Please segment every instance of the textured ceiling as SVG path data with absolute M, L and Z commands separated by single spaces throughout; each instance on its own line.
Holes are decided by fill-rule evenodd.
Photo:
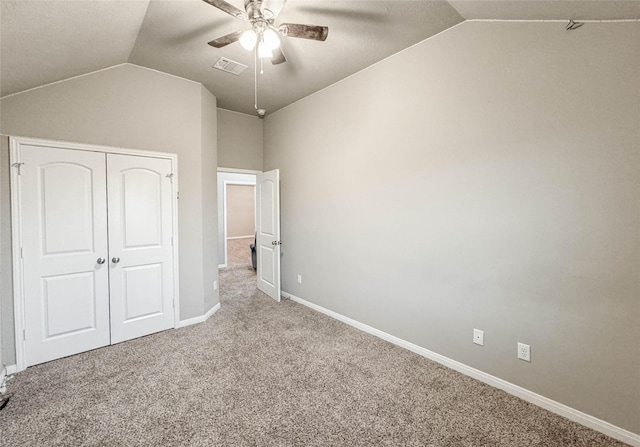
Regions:
M 248 25 L 199 0 L 45 0 L 1 0 L 0 13 L 0 97 L 126 62 L 155 69 L 202 83 L 217 97 L 219 107 L 254 115 L 254 84 L 253 57 L 237 43 L 218 49 L 207 46 L 208 41 L 238 29 L 247 29 Z M 550 1 L 506 0 L 386 0 L 289 0 L 276 21 L 329 26 L 330 31 L 325 43 L 287 37 L 282 44 L 288 62 L 277 67 L 266 61 L 263 74 L 258 76 L 259 106 L 272 112 L 354 73 L 378 61 L 467 19 L 510 19 L 523 20 L 556 19 L 638 19 L 640 15 L 640 0 L 603 1 L 556 0 Z M 250 66 L 239 77 L 216 70 L 211 67 L 219 57 L 225 57 Z M 242 10 L 243 0 L 227 0 Z
M 640 1 L 632 0 L 619 0 L 615 1 L 603 0 L 450 0 L 449 2 L 466 20 L 475 19 L 542 20 L 565 20 L 569 19 L 580 20 L 601 20 L 634 19 L 640 18 Z
M 134 45 L 147 8 L 147 1 L 10 1 L 0 0 L 0 97 L 17 92 L 122 63 L 127 61 Z
M 447 2 L 419 1 L 388 1 L 358 2 L 304 1 L 288 2 L 275 23 L 286 22 L 329 26 L 329 36 L 325 42 L 291 38 L 284 39 L 283 50 L 288 60 L 285 64 L 274 66 L 267 60 L 264 64 L 264 74 L 258 76 L 259 107 L 274 111 L 341 79 L 463 20 Z M 237 43 L 218 49 L 207 45 L 208 41 L 236 30 L 249 28 L 249 23 L 238 20 L 203 2 L 151 1 L 137 41 L 130 58 L 130 62 L 202 82 L 217 98 L 220 107 L 247 113 L 254 113 L 254 88 L 253 53 L 246 51 Z M 210 68 L 219 57 L 225 57 L 249 66 L 239 77 Z M 242 5 L 239 1 L 230 0 L 235 5 Z

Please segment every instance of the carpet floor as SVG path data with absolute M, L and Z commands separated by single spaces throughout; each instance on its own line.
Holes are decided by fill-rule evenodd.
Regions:
M 221 273 L 221 309 L 205 323 L 167 331 L 35 366 L 17 374 L 9 386 L 14 397 L 0 414 L 0 446 L 21 446 L 618 446 L 623 444 L 447 368 L 290 301 L 277 303 L 257 290 L 247 240 L 239 240 L 229 249 L 241 257 Z

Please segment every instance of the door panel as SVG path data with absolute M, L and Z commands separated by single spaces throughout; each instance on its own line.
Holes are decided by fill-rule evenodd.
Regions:
M 136 319 L 162 314 L 163 310 L 162 291 L 162 263 L 130 267 L 123 267 L 124 279 L 123 296 L 125 312 L 124 322 L 128 322 Z M 147 296 L 145 300 L 138 299 L 141 296 Z
M 171 161 L 164 159 L 107 154 L 108 174 L 109 263 L 111 298 L 111 342 L 116 343 L 174 327 L 173 290 L 172 212 Z
M 262 211 L 260 214 L 260 228 L 263 235 L 275 238 L 275 226 L 274 222 L 275 218 L 274 213 L 274 201 L 275 193 L 274 195 L 275 184 L 272 179 L 265 179 L 260 186 L 260 202 Z
M 109 305 L 107 265 L 98 264 L 98 258 L 107 258 L 106 192 L 105 155 L 99 153 L 22 145 L 20 154 L 22 165 L 19 180 L 21 199 L 23 263 L 24 270 L 25 362 L 28 366 L 103 346 L 109 345 Z
M 256 194 L 257 201 L 256 205 L 258 226 L 257 231 L 257 246 L 258 254 L 257 277 L 258 288 L 277 301 L 280 301 L 280 215 L 279 192 L 279 170 L 273 170 L 257 175 Z
M 127 195 L 122 195 L 122 226 L 124 231 L 123 236 L 123 249 L 129 249 L 139 247 L 162 247 L 162 177 L 160 173 L 141 168 L 132 168 L 121 171 L 121 191 L 129 191 Z
M 63 275 L 59 275 L 42 278 L 42 294 L 44 309 L 44 324 L 43 339 L 47 340 L 54 337 L 95 329 L 97 321 L 95 295 L 95 271 L 90 271 Z
M 44 165 L 39 167 L 39 175 L 41 182 L 42 208 L 42 225 L 43 255 L 52 255 L 93 252 L 93 236 L 92 183 L 93 179 L 92 170 L 78 164 L 65 162 L 58 162 Z
M 259 246 L 260 254 L 258 263 L 262 265 L 260 277 L 262 281 L 266 283 L 269 286 L 274 287 L 275 285 L 274 277 L 275 259 L 275 249 L 273 246 L 269 247 L 265 246 Z

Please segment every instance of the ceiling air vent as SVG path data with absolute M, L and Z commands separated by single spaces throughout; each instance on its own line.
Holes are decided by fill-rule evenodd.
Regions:
M 247 67 L 247 66 L 229 59 L 221 57 L 214 65 L 213 68 L 221 70 L 225 72 L 233 74 L 237 76 L 243 72 Z

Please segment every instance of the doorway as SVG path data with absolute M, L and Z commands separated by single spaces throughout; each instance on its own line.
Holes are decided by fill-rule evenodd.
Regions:
M 257 175 L 256 224 L 257 229 L 256 246 L 258 260 L 257 277 L 257 287 L 268 296 L 279 302 L 281 298 L 281 287 L 280 264 L 281 251 L 280 228 L 280 192 L 279 170 L 275 169 Z
M 251 265 L 251 251 L 249 245 L 254 242 L 255 228 L 255 195 L 256 173 L 250 172 L 236 172 L 218 171 L 218 210 L 219 268 L 224 269 L 234 265 L 242 264 Z
M 251 237 L 247 238 L 241 235 L 236 239 L 229 239 L 228 228 L 228 189 L 230 185 L 252 185 L 254 196 L 254 217 L 256 264 L 234 266 L 234 269 L 250 269 L 257 281 L 257 288 L 276 301 L 280 301 L 281 288 L 280 267 L 281 248 L 280 231 L 280 182 L 278 169 L 265 172 L 250 173 L 240 172 L 229 172 L 219 167 L 218 176 L 219 245 L 219 268 L 226 269 L 230 266 L 230 258 L 231 250 L 236 248 L 236 240 L 238 245 L 239 261 L 243 263 L 248 261 L 243 253 L 252 254 L 251 248 L 247 251 Z
M 225 182 L 226 230 L 226 263 L 227 267 L 253 266 L 250 245 L 255 243 L 255 185 L 247 184 L 240 184 Z

